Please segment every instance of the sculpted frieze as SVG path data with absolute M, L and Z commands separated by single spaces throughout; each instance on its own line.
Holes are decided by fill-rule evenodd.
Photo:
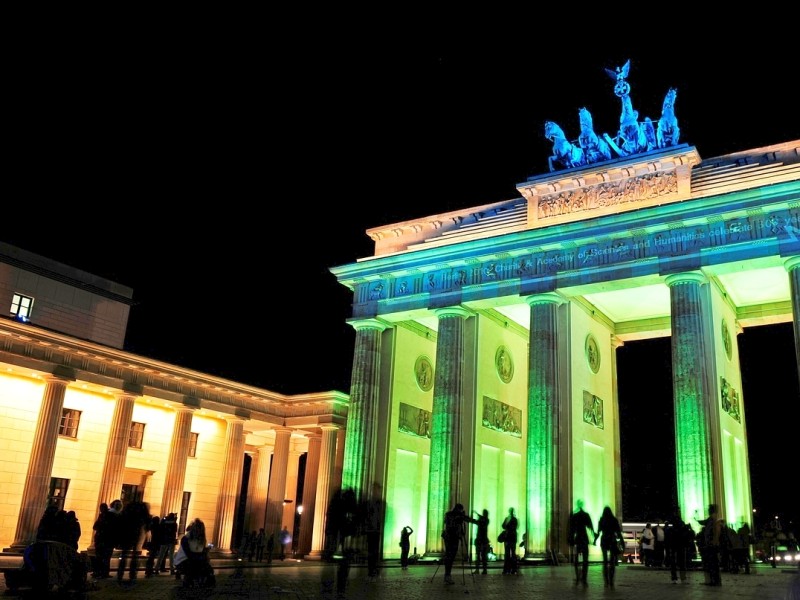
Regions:
M 675 171 L 651 173 L 618 181 L 605 182 L 590 186 L 567 190 L 552 194 L 540 196 L 537 204 L 539 221 L 554 217 L 627 203 L 641 202 L 678 193 L 678 177 Z

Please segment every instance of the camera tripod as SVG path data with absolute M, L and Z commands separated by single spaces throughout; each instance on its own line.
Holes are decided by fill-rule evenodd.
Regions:
M 472 565 L 471 555 L 469 551 L 470 547 L 467 543 L 466 536 L 462 526 L 462 527 L 459 539 L 459 544 L 462 549 L 461 556 L 462 578 L 462 584 L 466 584 L 465 571 L 468 567 L 474 583 L 474 573 Z M 441 559 L 437 561 L 437 567 L 430 581 L 431 584 L 434 580 L 442 563 Z M 446 545 L 445 546 L 445 553 L 447 552 Z M 451 577 L 452 575 L 452 568 L 451 570 Z

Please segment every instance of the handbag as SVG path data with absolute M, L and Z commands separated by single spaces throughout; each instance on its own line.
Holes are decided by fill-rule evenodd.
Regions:
M 504 531 L 500 533 L 498 537 L 498 542 L 500 543 L 504 543 L 506 539 L 507 535 L 507 533 L 508 532 Z
M 185 552 L 182 544 L 178 549 L 174 556 L 173 561 L 173 565 L 179 565 L 188 559 L 188 557 Z

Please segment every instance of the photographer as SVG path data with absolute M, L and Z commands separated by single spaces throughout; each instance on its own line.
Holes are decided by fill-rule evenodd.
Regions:
M 445 547 L 445 556 L 444 560 L 445 570 L 445 584 L 449 585 L 454 583 L 451 575 L 452 567 L 461 540 L 464 539 L 465 535 L 463 526 L 465 522 L 477 523 L 477 520 L 471 518 L 466 515 L 462 504 L 459 503 L 454 506 L 452 510 L 445 513 L 444 530 L 442 534 Z

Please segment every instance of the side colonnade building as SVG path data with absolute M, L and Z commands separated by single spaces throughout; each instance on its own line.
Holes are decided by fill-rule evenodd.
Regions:
M 218 552 L 232 551 L 244 533 L 263 527 L 277 539 L 285 524 L 294 535 L 297 556 L 320 557 L 324 548 L 325 514 L 331 495 L 340 486 L 349 396 L 337 391 L 286 396 L 122 351 L 132 297 L 132 289 L 0 242 L 0 358 L 0 547 L 6 553 L 21 553 L 35 538 L 38 522 L 49 503 L 75 512 L 81 525 L 80 551 L 92 547 L 92 527 L 102 502 L 140 500 L 147 502 L 153 515 L 179 514 L 179 532 L 195 517 L 206 523 L 209 540 Z
M 630 341 L 671 335 L 678 502 L 676 513 L 687 521 L 705 517 L 708 504 L 717 502 L 726 521 L 748 520 L 752 509 L 747 434 L 737 336 L 746 327 L 793 321 L 797 349 L 800 327 L 800 140 L 703 160 L 693 146 L 681 144 L 532 177 L 517 186 L 518 198 L 369 229 L 375 255 L 330 270 L 353 293 L 351 324 L 357 329 L 342 486 L 385 503 L 383 556 L 397 556 L 401 528 L 413 527 L 412 545 L 427 556 L 441 555 L 444 513 L 460 502 L 470 511 L 490 510 L 490 540 L 494 544 L 509 507 L 515 508 L 529 559 L 569 553 L 567 520 L 579 497 L 596 520 L 606 504 L 622 519 L 621 453 L 617 393 L 616 348 Z M 641 390 L 641 402 L 651 402 L 647 389 Z M 470 181 L 454 182 L 453 193 Z

